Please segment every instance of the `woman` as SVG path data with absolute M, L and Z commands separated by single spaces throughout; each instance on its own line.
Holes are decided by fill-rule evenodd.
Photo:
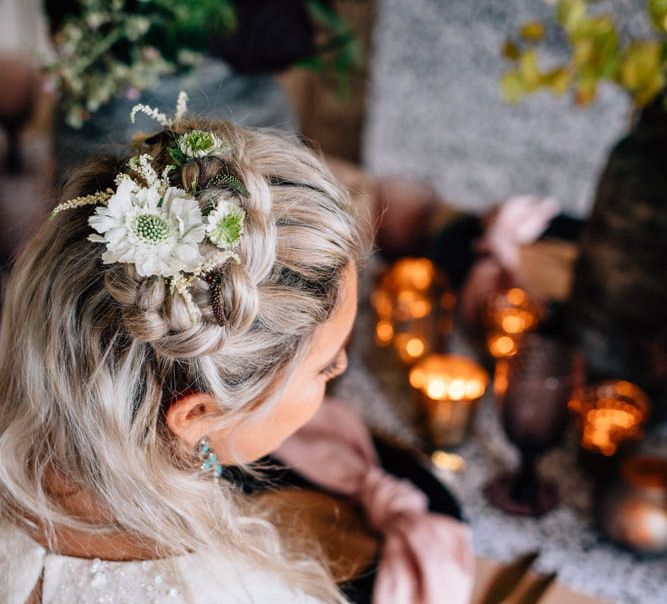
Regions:
M 17 260 L 7 288 L 0 343 L 0 602 L 75 602 L 339 602 L 344 601 L 325 568 L 278 536 L 272 524 L 223 478 L 226 465 L 246 466 L 274 449 L 313 415 L 322 401 L 326 382 L 346 369 L 345 344 L 356 310 L 356 265 L 363 248 L 362 222 L 321 161 L 306 148 L 276 135 L 241 129 L 229 123 L 186 120 L 182 102 L 174 119 L 142 106 L 164 125 L 159 133 L 137 141 L 138 155 L 94 160 L 73 173 L 64 189 L 61 203 Z

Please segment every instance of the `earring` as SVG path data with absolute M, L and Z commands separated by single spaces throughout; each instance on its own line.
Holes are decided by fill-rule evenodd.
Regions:
M 200 468 L 201 470 L 206 472 L 210 471 L 215 481 L 223 476 L 223 466 L 218 461 L 216 453 L 211 448 L 210 443 L 207 437 L 203 437 L 198 444 L 197 449 L 197 453 L 202 461 Z

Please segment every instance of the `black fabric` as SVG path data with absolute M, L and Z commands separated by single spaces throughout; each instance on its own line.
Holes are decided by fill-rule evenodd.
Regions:
M 211 41 L 210 53 L 214 56 L 219 56 L 229 63 L 238 73 L 269 73 L 281 71 L 302 60 L 315 54 L 315 29 L 307 8 L 302 0 L 235 0 L 235 5 L 237 20 L 237 28 L 232 32 L 224 36 L 216 37 Z
M 479 217 L 470 215 L 462 217 L 446 225 L 440 232 L 436 234 L 431 245 L 429 256 L 434 263 L 446 272 L 451 286 L 455 289 L 459 289 L 464 283 L 474 263 L 478 258 L 478 254 L 474 250 L 474 242 L 483 235 L 482 221 Z
M 446 515 L 463 521 L 461 509 L 456 500 L 437 478 L 409 453 L 391 446 L 381 439 L 375 437 L 373 440 L 381 465 L 384 470 L 398 478 L 409 480 L 428 497 L 430 512 Z M 270 457 L 260 460 L 260 465 L 267 465 L 270 469 L 263 471 L 260 478 L 248 476 L 236 468 L 226 468 L 227 478 L 241 487 L 245 493 L 249 494 L 270 488 L 285 486 L 294 486 L 322 491 L 323 489 L 292 470 L 282 467 L 278 461 Z M 364 574 L 340 586 L 349 600 L 355 604 L 371 604 L 377 568 L 377 559 Z

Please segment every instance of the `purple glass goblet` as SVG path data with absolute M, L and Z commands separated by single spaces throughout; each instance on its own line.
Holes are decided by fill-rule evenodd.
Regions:
M 500 476 L 486 486 L 486 495 L 492 504 L 509 513 L 530 516 L 541 516 L 555 507 L 559 500 L 555 485 L 538 477 L 536 466 L 537 458 L 558 444 L 562 437 L 568 422 L 568 402 L 575 383 L 575 366 L 573 350 L 561 340 L 537 333 L 531 333 L 524 336 L 518 354 L 509 361 L 506 391 L 499 399 L 501 422 L 508 438 L 519 450 L 521 455 L 520 466 L 516 472 Z

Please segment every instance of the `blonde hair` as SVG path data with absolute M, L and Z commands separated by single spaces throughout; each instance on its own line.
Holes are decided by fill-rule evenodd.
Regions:
M 69 516 L 45 487 L 45 475 L 54 470 L 92 494 L 110 518 L 109 524 L 180 554 L 229 547 L 279 572 L 287 581 L 328 602 L 344 601 L 323 566 L 303 555 L 287 554 L 271 523 L 244 511 L 243 502 L 233 485 L 216 486 L 196 469 L 195 457 L 184 459 L 165 424 L 165 411 L 170 401 L 187 391 L 210 392 L 221 404 L 220 422 L 235 421 L 269 406 L 290 376 L 318 326 L 327 321 L 337 306 L 344 268 L 361 255 L 366 235 L 346 193 L 340 188 L 321 160 L 304 146 L 275 133 L 245 130 L 224 121 L 188 120 L 179 125 L 179 133 L 196 128 L 212 131 L 233 148 L 229 158 L 205 157 L 176 176 L 189 191 L 196 179 L 199 203 L 230 192 L 206 185 L 222 172 L 235 174 L 249 191 L 249 199 L 239 198 L 247 214 L 239 250 L 240 262 L 225 264 L 221 284 L 226 323 L 221 326 L 214 317 L 207 282 L 196 280 L 191 291 L 202 317 L 195 325 L 182 297 L 170 294 L 162 278 L 139 278 L 130 265 L 101 263 L 101 245 L 88 241 L 90 207 L 66 211 L 44 225 L 16 261 L 7 286 L 0 336 L 0 514 L 14 522 L 30 525 L 25 512 L 47 523 L 99 531 Z M 130 156 L 94 160 L 73 173 L 63 189 L 62 200 L 113 187 L 113 180 Z M 141 152 L 150 154 L 158 171 L 169 162 L 167 147 L 170 133 L 165 131 L 134 142 Z

